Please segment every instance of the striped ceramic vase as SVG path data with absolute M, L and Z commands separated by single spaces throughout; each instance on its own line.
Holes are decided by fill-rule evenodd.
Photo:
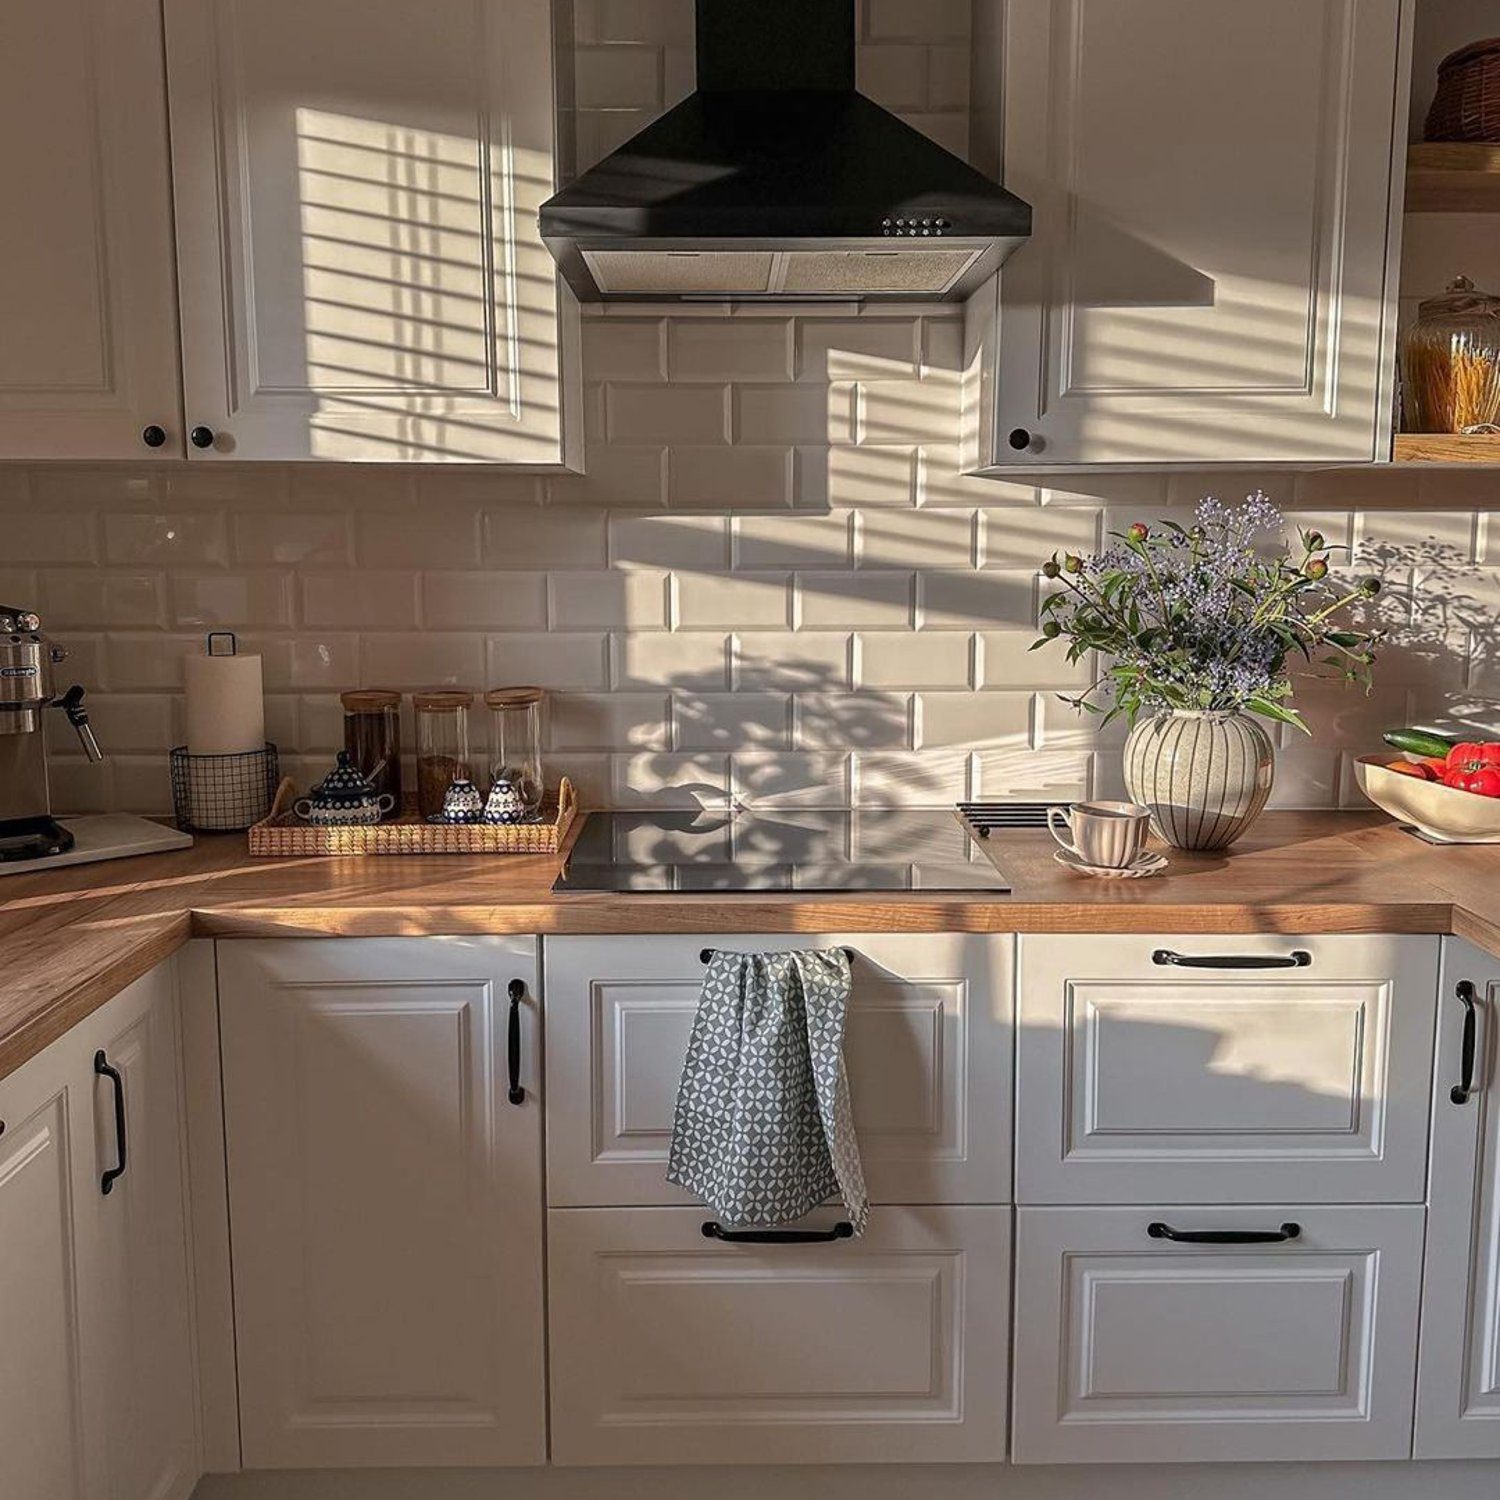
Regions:
M 1243 835 L 1264 809 L 1274 780 L 1274 751 L 1267 733 L 1252 716 L 1236 712 L 1172 711 L 1139 721 L 1127 740 L 1124 756 L 1125 781 L 1132 800 L 1151 809 L 1153 830 L 1169 844 L 1185 850 L 1222 850 Z

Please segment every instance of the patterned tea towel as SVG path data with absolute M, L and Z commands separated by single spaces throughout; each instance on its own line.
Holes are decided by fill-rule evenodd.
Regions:
M 842 1049 L 851 980 L 848 956 L 841 950 L 770 953 L 712 953 L 687 1050 L 676 1106 L 667 1180 L 697 1195 L 730 1228 L 777 1226 L 803 1216 L 838 1191 L 857 1235 L 863 1232 L 869 1212 Z

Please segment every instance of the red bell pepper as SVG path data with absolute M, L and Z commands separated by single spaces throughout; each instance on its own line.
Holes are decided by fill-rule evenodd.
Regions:
M 1483 764 L 1469 768 L 1451 769 L 1443 777 L 1443 784 L 1449 787 L 1493 798 L 1500 798 L 1500 762 L 1492 765 Z

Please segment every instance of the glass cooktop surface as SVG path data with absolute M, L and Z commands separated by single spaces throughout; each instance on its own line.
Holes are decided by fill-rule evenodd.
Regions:
M 642 813 L 591 813 L 554 887 L 556 891 L 729 892 L 818 891 L 927 891 L 1008 893 L 1008 882 L 949 809 L 800 810 L 771 813 L 724 809 Z

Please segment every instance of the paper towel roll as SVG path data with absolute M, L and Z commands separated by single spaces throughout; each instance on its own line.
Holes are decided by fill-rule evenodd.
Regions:
M 260 655 L 206 654 L 184 658 L 184 685 L 186 705 L 187 749 L 191 755 L 235 754 L 261 750 L 265 743 L 262 661 Z

